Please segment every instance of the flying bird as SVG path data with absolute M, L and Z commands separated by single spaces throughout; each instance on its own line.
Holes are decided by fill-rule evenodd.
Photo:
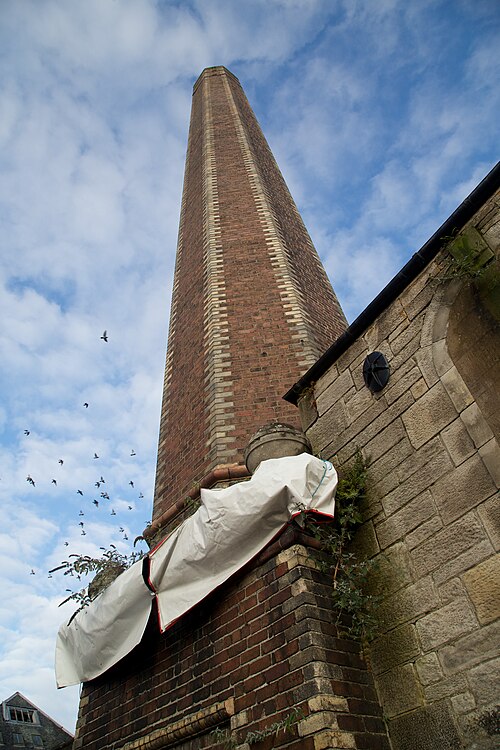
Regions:
M 64 462 L 62 459 L 59 459 L 58 463 L 62 466 Z
M 77 494 L 81 494 L 79 495 L 83 496 L 83 492 L 81 490 L 77 490 Z
M 134 450 L 132 448 L 131 454 L 130 452 L 130 456 L 136 456 L 136 454 Z
M 123 540 L 124 538 L 124 540 L 128 540 L 128 538 L 127 534 L 124 534 Z
M 114 509 L 112 509 L 110 515 L 115 516 L 116 516 L 116 513 Z
M 25 480 L 33 486 L 35 486 L 35 482 L 34 481 L 30 475 L 28 475 Z
M 129 485 L 133 488 L 134 488 L 134 484 L 133 481 L 129 481 Z
M 107 331 L 105 329 L 103 333 L 103 334 L 100 338 L 106 342 L 108 341 Z
M 86 533 L 84 529 L 82 529 L 81 534 L 82 535 L 86 535 Z
M 119 528 L 119 531 L 122 533 L 124 533 L 125 530 L 124 529 L 121 525 Z
M 133 507 L 129 505 L 128 504 L 128 509 L 131 510 L 133 510 Z
M 84 516 L 84 513 L 81 509 L 79 512 L 79 516 Z
M 84 527 L 84 523 L 85 522 L 81 521 L 79 522 L 79 526 L 83 528 Z
M 108 493 L 104 492 L 99 495 L 104 499 L 108 499 L 108 500 L 110 499 Z
M 35 572 L 32 568 L 30 574 L 31 575 L 35 575 Z
M 101 484 L 98 480 L 97 482 L 96 480 L 95 485 L 98 489 L 99 488 Z
M 99 481 L 102 483 L 105 483 L 105 481 L 103 477 L 101 476 Z
M 99 506 L 99 502 L 95 499 L 93 500 L 93 504 L 97 507 Z
M 143 499 L 144 497 L 143 493 L 141 492 L 139 495 L 139 499 Z
M 98 459 L 100 457 L 96 454 L 98 453 L 94 453 L 94 459 Z
M 57 481 L 54 479 L 52 479 L 52 480 L 51 484 L 52 483 L 57 486 Z
M 27 437 L 28 436 L 30 435 L 30 431 L 26 429 L 25 428 L 24 433 Z
M 65 547 L 69 546 L 69 542 L 67 541 L 65 541 L 64 544 L 64 546 L 67 546 Z

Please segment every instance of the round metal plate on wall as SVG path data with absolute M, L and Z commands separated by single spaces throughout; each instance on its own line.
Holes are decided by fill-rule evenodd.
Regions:
M 373 393 L 381 391 L 387 385 L 390 375 L 390 367 L 383 353 L 376 351 L 368 355 L 365 360 L 363 366 L 363 375 L 365 384 Z

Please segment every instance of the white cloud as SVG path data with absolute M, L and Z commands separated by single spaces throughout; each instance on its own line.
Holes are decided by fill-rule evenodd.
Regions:
M 496 135 L 497 47 L 487 4 L 440 4 L 436 14 L 432 2 L 287 0 L 160 2 L 131 0 L 74 2 L 22 0 L 0 4 L 0 138 L 2 259 L 0 267 L 0 384 L 3 400 L 0 416 L 0 494 L 3 516 L 0 629 L 10 669 L 0 668 L 0 698 L 19 690 L 71 729 L 78 692 L 55 691 L 51 656 L 66 580 L 46 572 L 73 551 L 91 554 L 112 542 L 126 551 L 121 525 L 132 541 L 150 517 L 169 304 L 192 85 L 204 65 L 224 64 L 239 76 L 262 123 L 349 316 L 354 318 L 490 166 Z M 453 38 L 457 30 L 468 39 L 465 47 Z M 25 481 L 28 473 L 36 479 L 35 489 Z M 102 472 L 106 487 L 94 487 Z M 110 501 L 99 497 L 102 489 L 109 490 Z M 99 340 L 107 328 L 109 343 Z M 81 535 L 80 518 L 89 532 Z

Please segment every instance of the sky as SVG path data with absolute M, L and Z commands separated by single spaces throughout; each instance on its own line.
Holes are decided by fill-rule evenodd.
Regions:
M 49 570 L 73 554 L 94 554 L 111 543 L 127 554 L 151 515 L 166 339 L 192 87 L 204 66 L 225 65 L 239 78 L 299 208 L 347 316 L 352 321 L 482 179 L 498 159 L 500 6 L 493 0 L 0 0 L 0 506 L 0 701 L 19 691 L 72 732 L 76 721 L 78 687 L 56 691 L 53 667 L 55 638 L 59 624 L 69 617 L 75 605 L 57 606 L 80 583 Z

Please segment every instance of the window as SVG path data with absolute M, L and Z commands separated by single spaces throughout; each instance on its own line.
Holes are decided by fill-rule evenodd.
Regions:
M 24 741 L 23 737 L 20 733 L 14 732 L 13 731 L 12 737 L 14 745 L 23 746 L 24 746 Z
M 7 714 L 6 718 L 11 721 L 21 722 L 26 723 L 38 723 L 38 718 L 35 710 L 33 709 L 10 706 L 7 706 Z
M 43 740 L 41 736 L 39 735 L 33 735 L 32 738 L 32 742 L 34 747 L 36 748 L 41 747 L 39 748 L 43 747 Z

